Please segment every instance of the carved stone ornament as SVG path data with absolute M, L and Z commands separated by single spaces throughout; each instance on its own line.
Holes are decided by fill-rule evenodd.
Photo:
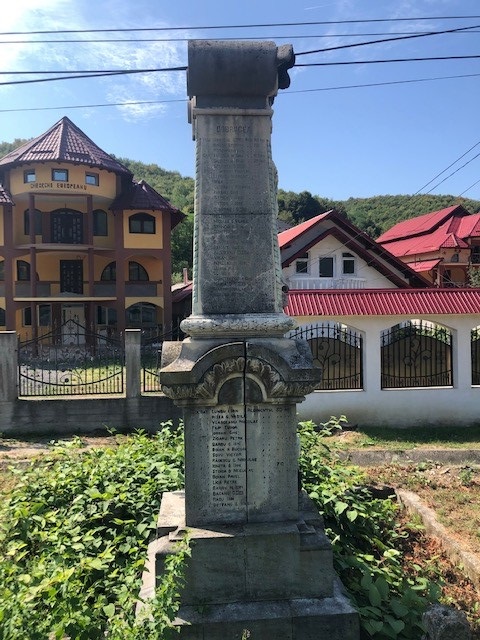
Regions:
M 168 397 L 174 400 L 215 400 L 219 389 L 228 378 L 241 374 L 257 381 L 265 390 L 267 398 L 302 397 L 313 391 L 318 382 L 306 381 L 287 381 L 283 379 L 277 370 L 263 360 L 256 358 L 248 358 L 245 362 L 245 357 L 227 359 L 215 364 L 210 370 L 205 373 L 201 381 L 197 384 L 185 384 L 169 386 L 162 386 L 163 393 Z

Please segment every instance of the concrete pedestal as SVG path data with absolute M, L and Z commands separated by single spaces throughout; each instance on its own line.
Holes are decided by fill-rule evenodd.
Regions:
M 244 630 L 249 630 L 252 640 L 356 640 L 358 636 L 358 616 L 342 592 L 341 586 L 333 570 L 331 546 L 324 533 L 322 520 L 310 501 L 302 493 L 298 521 L 275 523 L 252 523 L 201 528 L 188 528 L 193 552 L 186 572 L 186 584 L 181 597 L 181 606 L 175 624 L 179 627 L 181 640 L 240 640 Z M 185 531 L 185 501 L 183 492 L 164 494 L 158 525 L 158 538 L 151 543 L 141 596 L 145 598 L 153 594 L 155 587 L 155 576 L 161 576 L 166 556 L 174 551 L 174 547 Z

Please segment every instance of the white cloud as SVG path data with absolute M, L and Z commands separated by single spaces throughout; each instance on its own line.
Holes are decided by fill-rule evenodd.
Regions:
M 165 36 L 156 32 L 106 33 L 60 34 L 10 36 L 10 40 L 81 40 L 76 42 L 54 44 L 44 42 L 1 45 L 3 67 L 13 71 L 52 70 L 136 69 L 169 67 L 185 65 L 186 44 L 171 41 L 159 42 L 141 42 L 141 40 Z M 161 19 L 155 13 L 162 13 L 157 3 L 149 4 L 150 15 L 144 11 L 139 12 L 136 3 L 127 3 L 116 0 L 99 0 L 102 11 L 91 11 L 90 2 L 83 0 L 42 0 L 41 6 L 38 0 L 18 0 L 2 10 L 2 31 L 57 31 L 69 29 L 82 30 L 105 28 L 127 28 L 162 25 Z M 87 100 L 84 89 L 81 93 L 74 88 L 80 85 L 79 81 L 50 82 L 52 100 L 61 100 L 64 95 L 64 104 L 84 104 L 90 102 L 124 102 L 158 100 L 176 95 L 185 97 L 185 73 L 165 72 L 122 76 L 103 81 L 95 80 L 88 81 L 91 88 Z M 126 119 L 148 117 L 164 112 L 165 105 L 125 105 L 118 110 Z M 86 41 L 123 38 L 126 42 L 106 43 Z M 42 85 L 30 85 L 33 96 L 36 87 Z M 12 86 L 4 89 L 13 92 Z

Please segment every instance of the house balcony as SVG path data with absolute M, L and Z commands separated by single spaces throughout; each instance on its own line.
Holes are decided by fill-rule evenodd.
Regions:
M 36 286 L 35 294 L 32 298 L 30 282 L 25 281 L 17 282 L 14 285 L 14 299 L 31 300 L 41 299 L 47 301 L 49 297 L 56 298 L 63 298 L 67 296 L 87 299 L 91 300 L 95 298 L 102 299 L 116 299 L 116 286 L 114 282 L 95 282 L 92 296 L 87 295 L 87 283 L 83 282 L 83 293 L 61 293 L 59 282 L 41 282 L 37 281 Z M 157 282 L 136 282 L 134 283 L 125 283 L 125 297 L 154 297 L 163 295 L 162 290 L 162 285 Z M 5 283 L 0 281 L 0 297 L 5 297 Z
M 313 277 L 305 275 L 297 275 L 289 277 L 288 281 L 288 285 L 291 290 L 313 290 L 336 289 L 365 289 L 366 278 L 346 277 L 333 278 L 323 277 Z

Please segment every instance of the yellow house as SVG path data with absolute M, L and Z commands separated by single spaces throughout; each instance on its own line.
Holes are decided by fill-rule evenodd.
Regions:
M 171 323 L 171 229 L 185 217 L 144 181 L 136 182 L 128 169 L 102 150 L 65 116 L 46 132 L 0 159 L 0 330 L 15 330 L 25 337 L 35 337 L 51 333 L 58 336 L 70 318 L 89 331 L 106 335 L 129 328 L 158 328 L 167 331 Z

